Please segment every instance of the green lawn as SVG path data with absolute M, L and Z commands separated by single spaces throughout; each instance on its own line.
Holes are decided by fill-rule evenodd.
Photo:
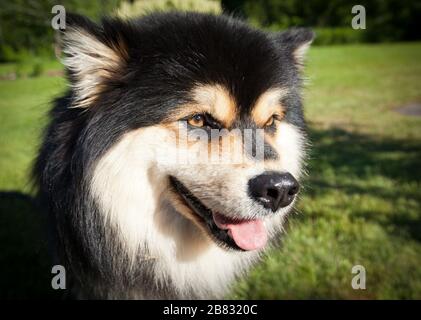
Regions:
M 308 169 L 309 173 L 296 215 L 291 215 L 282 247 L 271 252 L 269 256 L 235 287 L 231 297 L 278 299 L 301 298 L 350 298 L 354 299 L 421 298 L 421 158 L 421 117 L 404 116 L 394 112 L 393 108 L 413 102 L 421 103 L 421 43 L 404 44 L 316 47 L 311 49 L 306 72 L 308 80 L 305 96 L 306 114 L 313 146 Z M 51 296 L 49 267 L 45 252 L 45 241 L 40 240 L 41 229 L 31 201 L 27 177 L 30 164 L 39 141 L 38 137 L 45 120 L 49 100 L 64 90 L 65 82 L 61 78 L 44 76 L 36 78 L 22 78 L 12 81 L 0 81 L 0 241 L 2 248 L 0 255 L 0 296 L 12 297 L 33 296 Z M 366 270 L 366 290 L 353 290 L 351 267 L 362 264 Z M 10 66 L 0 66 L 0 74 L 15 67 Z

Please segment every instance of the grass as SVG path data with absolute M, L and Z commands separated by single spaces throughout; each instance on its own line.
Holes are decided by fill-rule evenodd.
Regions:
M 273 249 L 263 262 L 252 270 L 249 276 L 236 285 L 230 297 L 241 298 L 288 299 L 292 298 L 399 299 L 421 298 L 421 169 L 421 117 L 404 116 L 392 111 L 395 107 L 413 102 L 421 103 L 421 43 L 404 44 L 364 45 L 316 47 L 311 50 L 306 73 L 309 79 L 305 94 L 306 116 L 309 121 L 309 134 L 313 145 L 309 163 L 309 176 L 306 180 L 304 193 L 300 200 L 296 215 L 291 215 L 281 248 Z M 45 125 L 49 100 L 64 90 L 65 82 L 60 78 L 43 75 L 37 78 L 24 78 L 11 81 L 0 81 L 0 240 L 2 244 L 0 288 L 0 296 L 13 297 L 50 297 L 54 295 L 49 287 L 51 276 L 40 223 L 32 204 L 27 179 L 29 166 L 35 153 L 41 128 Z M 353 265 L 363 265 L 366 270 L 366 290 L 354 290 L 351 286 L 352 275 L 351 270 Z
M 0 64 L 0 80 L 5 79 L 11 79 L 29 77 L 37 77 L 41 75 L 45 75 L 46 72 L 55 72 L 62 69 L 59 60 L 52 60 L 49 58 L 38 57 L 34 57 L 34 58 L 26 60 L 21 61 L 17 63 L 4 63 Z

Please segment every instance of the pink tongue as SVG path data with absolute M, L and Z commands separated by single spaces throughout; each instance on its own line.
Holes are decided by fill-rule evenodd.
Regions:
M 262 221 L 258 219 L 254 220 L 241 221 L 235 222 L 231 221 L 219 214 L 214 214 L 214 220 L 217 226 L 222 229 L 228 230 L 229 235 L 233 238 L 238 247 L 242 248 L 244 250 L 255 250 L 264 247 L 267 241 L 267 233 L 264 225 Z

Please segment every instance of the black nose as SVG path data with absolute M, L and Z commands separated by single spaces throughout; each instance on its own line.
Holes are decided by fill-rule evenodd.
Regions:
M 285 207 L 292 202 L 299 189 L 299 185 L 296 179 L 289 173 L 282 173 L 271 171 L 266 171 L 266 172 L 249 180 L 249 192 L 250 196 L 265 207 L 270 209 L 274 212 L 281 207 Z

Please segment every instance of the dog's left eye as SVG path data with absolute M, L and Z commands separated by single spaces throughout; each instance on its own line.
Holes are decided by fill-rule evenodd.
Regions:
M 205 124 L 205 119 L 204 115 L 200 114 L 196 114 L 192 116 L 187 120 L 190 125 L 196 127 L 203 127 Z
M 273 125 L 274 123 L 275 117 L 273 116 L 271 116 L 267 121 L 264 126 L 265 127 L 269 127 Z
M 195 127 L 205 127 L 208 129 L 221 129 L 222 127 L 220 123 L 216 120 L 209 114 L 205 113 L 199 113 L 191 116 L 187 118 L 187 121 L 190 126 Z
M 264 126 L 264 128 L 270 128 L 275 126 L 275 121 L 282 121 L 283 116 L 278 114 L 273 114 L 267 121 Z

